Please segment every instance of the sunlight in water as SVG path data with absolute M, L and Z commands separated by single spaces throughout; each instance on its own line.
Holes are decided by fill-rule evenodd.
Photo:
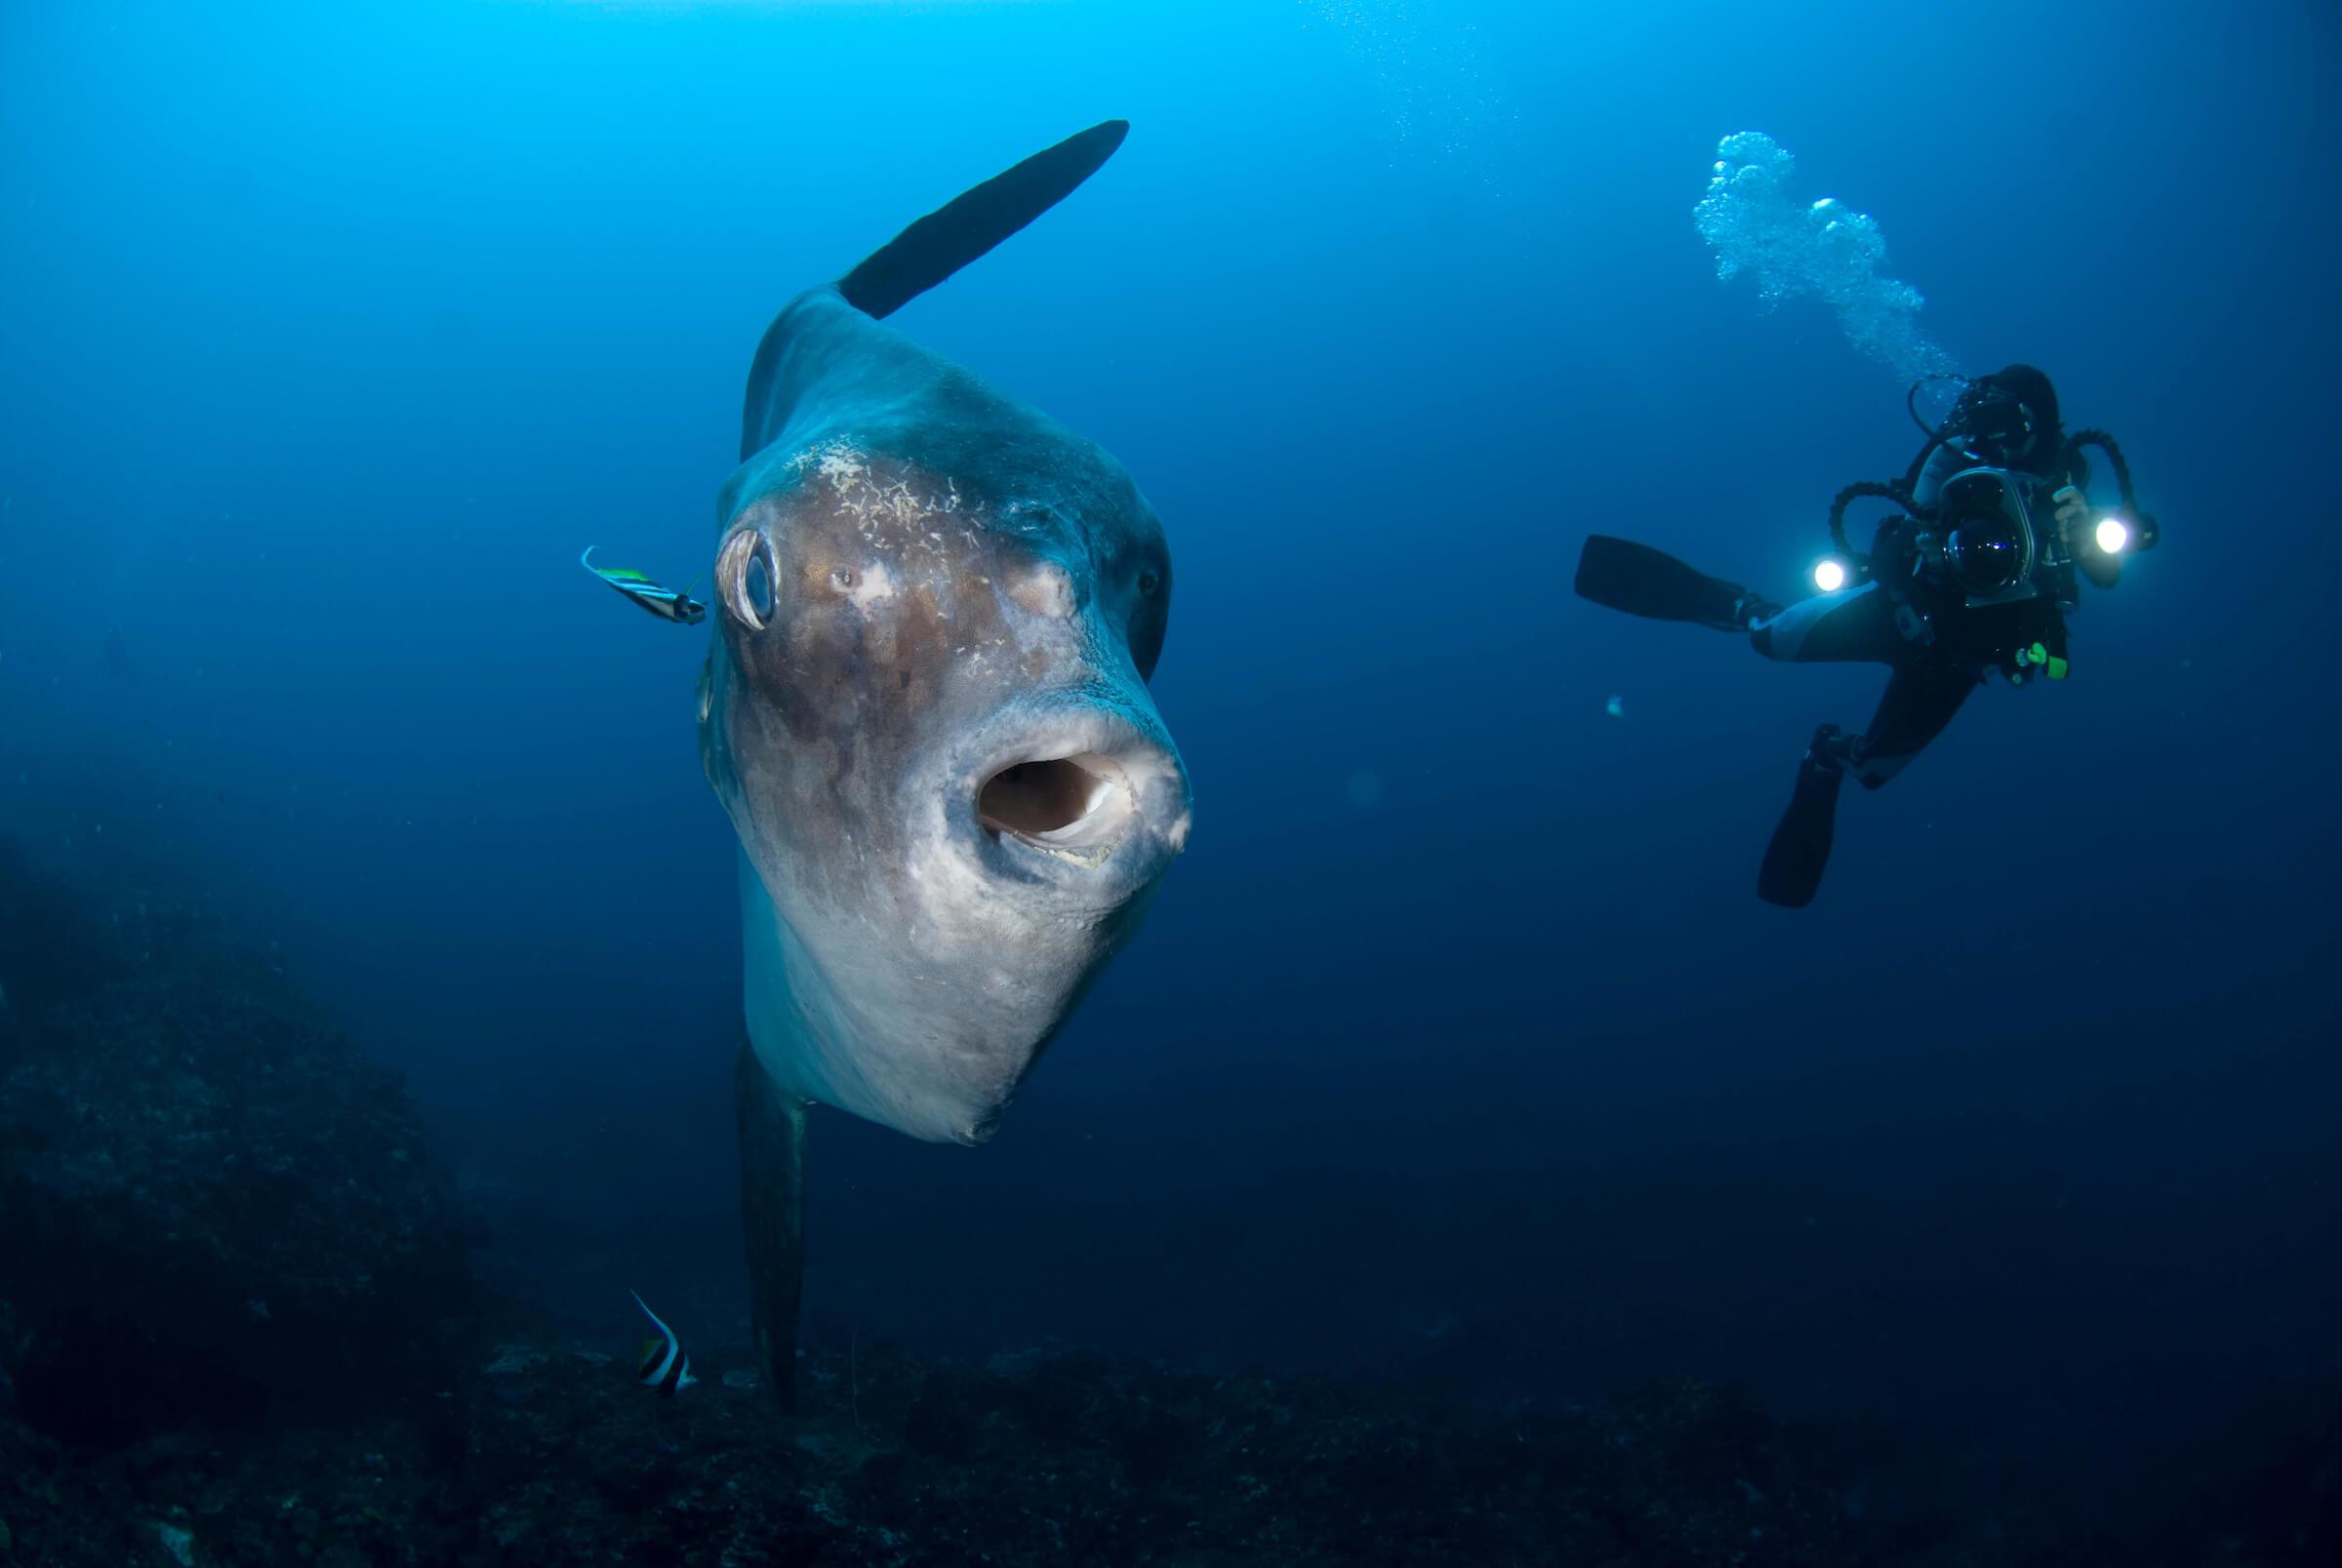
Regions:
M 1301 0 L 1311 13 L 1335 28 L 1347 53 L 1372 76 L 1382 100 L 1382 131 L 1396 163 L 1401 156 L 1451 165 L 1485 166 L 1489 140 L 1514 119 L 1514 110 L 1487 63 L 1472 23 L 1435 20 L 1418 0 Z

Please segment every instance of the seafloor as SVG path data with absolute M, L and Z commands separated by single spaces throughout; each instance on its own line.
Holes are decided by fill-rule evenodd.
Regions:
M 555 1334 L 539 1309 L 478 1289 L 471 1255 L 496 1241 L 468 1221 L 405 1095 L 261 955 L 156 899 L 72 896 L 0 844 L 0 1565 L 380 1564 L 2324 1564 L 2342 1561 L 2342 1420 L 2301 1437 L 2247 1478 L 2175 1503 L 2172 1515 L 2082 1543 L 1916 1488 L 1896 1507 L 1873 1496 L 1868 1433 L 1772 1420 L 1739 1392 L 1688 1381 L 1640 1386 L 1587 1409 L 1502 1408 L 1393 1384 L 1198 1372 L 1072 1353 L 1008 1355 L 968 1366 L 868 1344 L 814 1344 L 803 1356 L 794 1416 L 754 1385 L 746 1345 L 691 1347 L 706 1384 L 670 1400 L 644 1391 L 610 1351 Z

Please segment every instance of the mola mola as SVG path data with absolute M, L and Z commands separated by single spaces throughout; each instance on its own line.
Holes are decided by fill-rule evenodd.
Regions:
M 786 306 L 762 339 L 747 382 L 741 464 L 724 487 L 711 597 L 720 609 L 700 697 L 701 757 L 740 842 L 746 1028 L 738 1068 L 744 1203 L 756 1342 L 770 1382 L 789 1397 L 799 1294 L 805 1107 L 822 1102 L 924 1140 L 975 1145 L 989 1138 L 1035 1060 L 1137 924 L 1190 831 L 1189 779 L 1146 687 L 1164 639 L 1172 573 L 1161 525 L 1122 465 L 1095 445 L 882 324 L 882 318 L 1045 212 L 1111 155 L 1127 126 L 1109 121 L 1034 156 L 916 222 L 836 283 L 811 288 Z

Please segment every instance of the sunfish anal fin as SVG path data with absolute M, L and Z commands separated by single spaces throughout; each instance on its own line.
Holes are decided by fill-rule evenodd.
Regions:
M 794 1410 L 796 1344 L 802 1288 L 803 1180 L 806 1106 L 778 1091 L 745 1032 L 735 1065 L 743 1217 L 751 1311 L 751 1331 L 766 1381 L 785 1409 Z

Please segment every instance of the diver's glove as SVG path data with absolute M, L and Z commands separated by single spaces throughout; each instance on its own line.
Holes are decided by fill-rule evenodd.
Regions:
M 2079 488 L 2069 484 L 2055 492 L 2056 508 L 2053 515 L 2069 550 L 2079 550 L 2089 541 L 2085 530 L 2090 510 L 2086 498 Z

